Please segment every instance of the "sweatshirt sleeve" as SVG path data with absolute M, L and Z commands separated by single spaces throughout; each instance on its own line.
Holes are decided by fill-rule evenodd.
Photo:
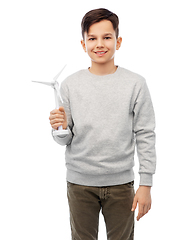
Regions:
M 52 135 L 54 140 L 59 144 L 64 146 L 65 145 L 69 145 L 71 143 L 73 136 L 72 132 L 73 124 L 71 113 L 70 106 L 69 96 L 69 92 L 65 83 L 66 82 L 63 82 L 60 89 L 61 95 L 63 102 L 62 104 L 59 104 L 64 107 L 67 117 L 68 126 L 67 129 L 69 132 L 70 133 L 66 136 L 65 137 L 53 136 L 53 131 L 54 131 L 52 128 Z
M 136 139 L 137 151 L 139 162 L 140 185 L 151 186 L 152 186 L 152 177 L 155 172 L 156 164 L 155 138 L 155 131 L 154 133 L 155 125 L 155 118 L 154 111 L 149 91 L 145 79 L 142 83 L 140 88 L 139 88 L 134 107 L 133 111 L 134 121 L 134 131 Z

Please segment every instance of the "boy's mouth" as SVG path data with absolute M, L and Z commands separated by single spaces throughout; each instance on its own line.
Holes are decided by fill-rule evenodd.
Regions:
M 105 55 L 107 52 L 108 51 L 96 51 L 95 54 L 100 57 Z

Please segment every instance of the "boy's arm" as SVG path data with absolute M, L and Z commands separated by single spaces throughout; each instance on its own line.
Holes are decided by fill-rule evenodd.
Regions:
M 138 214 L 137 218 L 138 222 L 141 217 L 142 217 L 150 210 L 151 206 L 151 190 L 153 174 L 155 173 L 156 163 L 155 140 L 155 131 L 154 133 L 155 125 L 155 119 L 153 107 L 149 91 L 145 81 L 144 81 L 139 91 L 136 99 L 134 108 L 133 112 L 134 114 L 134 132 L 136 136 L 137 152 L 139 160 L 140 185 L 135 195 L 132 207 L 132 211 L 135 211 L 138 202 Z
M 134 125 L 133 130 L 135 134 L 136 138 L 137 151 L 139 162 L 140 185 L 145 186 L 152 186 L 152 179 L 154 172 L 155 174 L 156 162 L 155 139 L 155 131 L 154 133 L 155 125 L 155 120 L 154 111 L 149 91 L 145 81 L 144 81 L 141 86 L 138 93 L 133 111 L 134 115 Z

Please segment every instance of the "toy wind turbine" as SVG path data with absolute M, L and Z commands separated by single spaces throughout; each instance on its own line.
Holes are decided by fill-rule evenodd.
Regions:
M 59 89 L 59 85 L 57 81 L 58 78 L 66 66 L 66 64 L 61 71 L 54 77 L 52 82 L 45 82 L 35 81 L 31 81 L 34 82 L 44 84 L 50 86 L 54 89 L 55 101 L 57 110 L 59 108 L 61 103 L 63 103 L 63 101 L 61 97 Z M 63 137 L 67 135 L 68 134 L 69 134 L 68 130 L 64 130 L 62 126 L 61 126 L 57 129 L 59 130 L 54 130 L 53 132 L 53 136 L 61 136 Z

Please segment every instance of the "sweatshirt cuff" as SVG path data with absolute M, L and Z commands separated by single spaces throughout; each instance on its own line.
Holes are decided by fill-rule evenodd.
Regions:
M 53 128 L 52 130 L 51 133 L 52 131 L 52 136 L 55 141 L 59 144 L 64 146 L 65 145 L 69 145 L 72 139 L 72 133 L 69 127 L 67 127 L 67 129 L 69 133 L 69 134 L 63 137 L 59 136 L 53 136 L 53 130 L 54 132 Z
M 153 175 L 151 174 L 141 173 L 140 176 L 140 184 L 138 185 L 145 186 L 151 186 L 152 188 L 153 182 Z

